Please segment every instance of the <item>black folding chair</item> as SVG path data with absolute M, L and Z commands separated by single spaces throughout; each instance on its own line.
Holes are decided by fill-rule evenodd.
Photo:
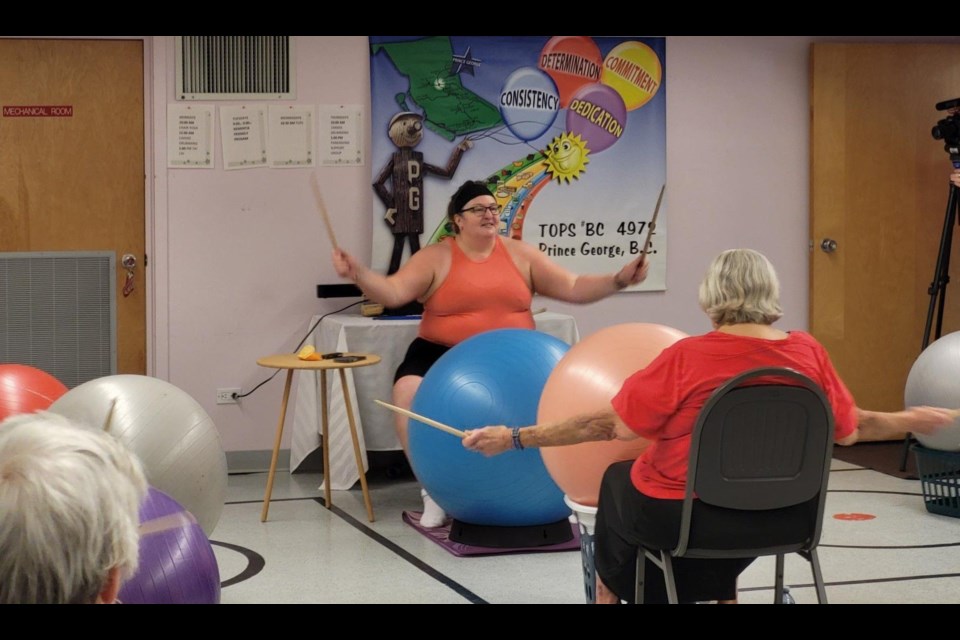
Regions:
M 672 560 L 679 558 L 749 558 L 776 555 L 774 603 L 782 603 L 784 554 L 797 553 L 810 563 L 819 603 L 828 602 L 816 549 L 820 539 L 834 434 L 834 414 L 822 390 L 813 380 L 789 368 L 758 368 L 736 376 L 714 392 L 699 414 L 692 436 L 688 474 L 678 544 L 670 550 L 641 547 L 637 557 L 636 603 L 643 603 L 646 557 L 663 571 L 669 603 L 679 602 Z

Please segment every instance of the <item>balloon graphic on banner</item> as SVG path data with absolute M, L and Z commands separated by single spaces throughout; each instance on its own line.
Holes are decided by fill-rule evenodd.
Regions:
M 579 135 L 585 142 L 590 153 L 597 153 L 610 147 L 620 139 L 625 129 L 627 110 L 622 97 L 616 90 L 604 84 L 594 84 L 583 87 L 574 95 L 567 110 L 566 121 L 566 128 L 568 132 Z
M 584 85 L 598 83 L 601 77 L 601 66 L 603 58 L 599 48 L 595 41 L 587 36 L 555 36 L 548 41 L 541 52 L 538 66 L 550 76 L 556 84 L 560 95 L 560 108 L 567 108 L 574 94 Z
M 541 136 L 553 123 L 560 107 L 560 96 L 556 86 L 548 74 L 533 67 L 521 67 L 509 75 L 504 84 L 499 97 L 500 111 L 504 121 L 511 132 L 521 140 L 528 141 Z
M 600 82 L 615 89 L 621 96 L 628 111 L 637 109 L 652 99 L 659 89 L 662 82 L 662 67 L 661 62 L 655 51 L 645 44 L 635 41 L 629 41 L 620 44 L 613 48 L 604 60 Z

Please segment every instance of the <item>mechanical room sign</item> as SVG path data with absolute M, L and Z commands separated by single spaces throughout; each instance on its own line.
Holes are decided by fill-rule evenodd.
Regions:
M 2 108 L 2 117 L 73 117 L 73 105 L 4 105 Z

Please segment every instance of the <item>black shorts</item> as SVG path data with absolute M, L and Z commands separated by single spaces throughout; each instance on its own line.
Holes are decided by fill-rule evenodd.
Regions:
M 402 377 L 411 375 L 423 377 L 434 363 L 452 347 L 434 343 L 418 337 L 411 343 L 403 360 L 395 372 L 394 383 Z

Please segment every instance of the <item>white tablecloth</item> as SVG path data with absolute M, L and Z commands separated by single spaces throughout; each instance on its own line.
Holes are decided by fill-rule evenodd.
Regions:
M 394 428 L 392 412 L 374 403 L 374 399 L 392 402 L 393 375 L 418 331 L 419 319 L 375 319 L 353 314 L 333 314 L 323 319 L 306 340 L 322 353 L 335 351 L 372 353 L 380 356 L 383 362 L 372 366 L 346 370 L 346 377 L 357 424 L 364 467 L 368 469 L 365 451 L 401 450 Z M 330 488 L 338 490 L 349 489 L 359 480 L 338 372 L 329 372 L 327 376 L 328 392 L 330 400 L 329 422 L 330 436 Z M 316 372 L 300 371 L 297 376 L 297 393 L 294 408 L 290 470 L 294 472 L 309 454 L 320 447 L 320 395 L 318 391 L 319 376 Z M 535 314 L 537 329 L 573 345 L 580 339 L 573 316 L 549 312 Z M 307 327 L 312 327 L 321 316 L 314 316 Z

